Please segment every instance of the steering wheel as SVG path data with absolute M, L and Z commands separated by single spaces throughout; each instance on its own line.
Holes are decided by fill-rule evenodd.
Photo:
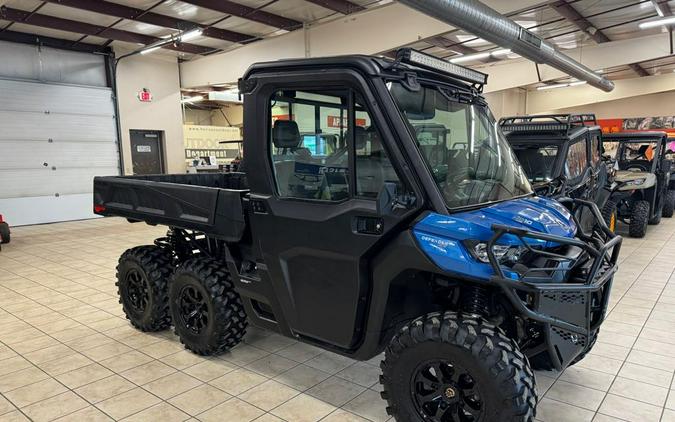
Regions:
M 646 167 L 646 166 L 639 164 L 631 164 L 631 165 L 628 169 L 627 167 L 627 171 L 636 172 L 646 172 L 648 171 Z

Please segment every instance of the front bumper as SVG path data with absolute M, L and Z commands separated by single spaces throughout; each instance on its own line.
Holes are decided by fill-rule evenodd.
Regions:
M 545 348 L 555 368 L 561 370 L 568 366 L 575 358 L 589 347 L 593 333 L 599 328 L 605 318 L 614 274 L 619 269 L 617 265 L 622 239 L 607 228 L 597 206 L 590 201 L 563 199 L 575 209 L 589 207 L 598 224 L 590 234 L 580 229 L 577 238 L 567 238 L 497 225 L 492 227 L 494 234 L 488 244 L 488 255 L 494 274 L 491 281 L 499 286 L 514 307 L 525 318 L 543 327 Z M 507 235 L 516 236 L 531 253 L 545 257 L 551 263 L 567 263 L 567 265 L 553 265 L 545 267 L 521 269 L 522 274 L 519 280 L 505 277 L 503 269 L 496 258 L 492 248 L 501 237 Z M 531 248 L 524 238 L 537 239 L 577 248 L 582 252 L 573 257 Z M 554 282 L 559 271 L 574 271 L 577 275 L 563 283 Z

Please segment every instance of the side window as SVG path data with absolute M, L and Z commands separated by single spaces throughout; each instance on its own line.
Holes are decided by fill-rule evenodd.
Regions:
M 565 167 L 568 178 L 573 180 L 581 176 L 586 169 L 588 163 L 587 148 L 587 144 L 585 138 L 576 142 L 570 146 L 567 154 Z
M 282 197 L 330 201 L 341 201 L 353 196 L 375 198 L 382 189 L 384 183 L 390 181 L 398 183 L 399 179 L 384 149 L 380 134 L 362 101 L 349 90 L 279 90 L 270 98 L 270 150 L 278 195 Z M 350 181 L 355 173 L 356 192 L 350 191 Z M 355 111 L 351 122 L 350 109 Z M 349 168 L 352 161 L 356 168 Z
M 601 160 L 601 146 L 600 135 L 596 134 L 592 135 L 591 142 L 591 161 L 594 166 L 598 164 Z
M 294 91 L 283 90 L 275 92 L 270 101 L 271 118 L 270 151 L 279 196 L 293 198 L 333 201 L 339 201 L 349 198 L 349 162 L 350 150 L 347 145 L 348 134 L 348 100 L 350 96 L 348 90 L 338 90 L 324 91 L 320 90 Z
M 370 115 L 363 106 L 363 101 L 357 97 L 355 105 L 355 118 L 356 128 L 355 135 L 356 195 L 360 197 L 376 198 L 385 182 L 395 182 L 398 186 L 398 191 L 402 193 L 402 186 L 391 162 L 384 148 L 380 134 Z

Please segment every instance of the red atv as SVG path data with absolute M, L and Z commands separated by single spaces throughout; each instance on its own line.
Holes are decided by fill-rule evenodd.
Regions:
M 2 214 L 0 214 L 0 244 L 5 244 L 10 242 L 10 229 L 8 223 L 4 221 Z

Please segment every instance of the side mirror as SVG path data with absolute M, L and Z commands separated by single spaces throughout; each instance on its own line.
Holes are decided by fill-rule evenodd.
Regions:
M 393 210 L 395 205 L 397 194 L 397 187 L 396 183 L 389 182 L 385 182 L 377 197 L 377 203 L 376 207 L 378 215 L 383 215 L 390 214 Z

